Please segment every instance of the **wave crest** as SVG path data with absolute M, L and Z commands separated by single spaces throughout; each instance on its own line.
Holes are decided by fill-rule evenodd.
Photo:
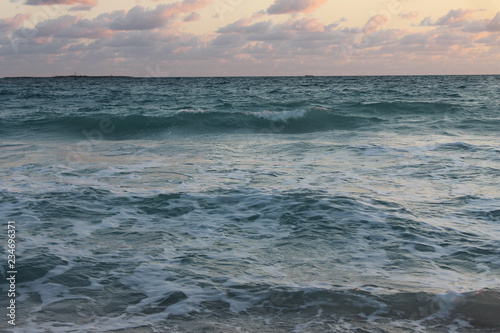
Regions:
M 190 134 L 197 133 L 237 132 L 274 133 L 306 133 L 333 130 L 352 130 L 383 121 L 378 118 L 343 114 L 322 108 L 316 107 L 309 107 L 294 110 L 284 111 L 228 112 L 197 110 L 182 110 L 166 115 L 129 115 L 121 116 L 104 114 L 91 116 L 84 115 L 74 116 L 63 116 L 46 119 L 37 119 L 27 120 L 16 126 L 42 131 L 51 131 L 72 133 L 98 128 L 101 121 L 105 119 L 113 130 L 110 136 L 117 136 L 154 131 L 166 131 L 185 132 Z

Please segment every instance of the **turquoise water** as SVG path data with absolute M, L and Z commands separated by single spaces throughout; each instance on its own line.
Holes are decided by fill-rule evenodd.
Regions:
M 0 209 L 3 221 L 15 220 L 17 229 L 17 332 L 203 332 L 460 332 L 497 331 L 500 327 L 500 191 L 500 76 L 426 76 L 406 77 L 133 78 L 0 78 L 0 164 Z M 0 330 L 12 330 L 5 320 L 0 323 Z M 8 284 L 2 281 L 2 294 L 7 294 Z M 5 282 L 6 259 L 0 271 Z

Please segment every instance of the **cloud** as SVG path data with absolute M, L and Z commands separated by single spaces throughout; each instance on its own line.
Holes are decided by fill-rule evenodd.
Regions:
M 465 34 L 458 31 L 444 31 L 434 37 L 433 41 L 436 45 L 445 46 L 458 46 L 463 49 L 468 47 L 472 47 L 472 40 Z
M 384 15 L 379 14 L 371 17 L 364 26 L 346 29 L 338 24 L 326 25 L 311 17 L 292 17 L 288 20 L 280 23 L 266 24 L 263 30 L 264 22 L 255 23 L 250 20 L 240 20 L 230 24 L 218 30 L 219 35 L 210 47 L 217 46 L 227 61 L 237 60 L 253 61 L 257 64 L 261 61 L 281 61 L 288 57 L 310 61 L 321 57 L 342 60 L 347 58 L 353 62 L 372 62 L 376 59 L 400 59 L 404 57 L 411 59 L 422 59 L 426 57 L 444 60 L 456 57 L 465 57 L 478 50 L 480 35 L 472 37 L 457 27 L 449 26 L 442 27 L 438 26 L 433 30 L 422 33 L 414 33 L 410 30 L 394 29 L 387 29 L 390 18 Z M 482 46 L 487 47 L 499 39 L 481 39 Z M 484 27 L 495 27 L 496 19 L 482 22 Z M 439 22 L 453 22 L 452 14 Z
M 414 34 L 409 34 L 404 36 L 400 39 L 399 44 L 404 45 L 425 45 L 429 43 L 430 42 L 430 38 L 429 34 L 423 33 L 412 33 Z
M 223 33 L 227 34 L 230 33 L 232 34 L 237 33 L 250 34 L 254 33 L 259 34 L 263 34 L 267 32 L 269 28 L 272 24 L 270 21 L 265 22 L 261 22 L 249 25 L 249 19 L 242 19 L 227 25 L 221 28 L 216 31 L 218 33 Z
M 315 52 L 319 56 L 325 55 L 334 56 L 340 44 L 348 42 L 349 36 L 340 31 L 338 22 L 326 26 L 316 19 L 307 17 L 303 18 L 293 17 L 284 22 L 274 24 L 270 21 L 254 23 L 247 19 L 243 19 L 230 24 L 218 30 L 219 35 L 212 45 L 225 48 L 226 58 L 242 59 L 260 61 L 261 57 L 276 59 L 289 56 L 313 56 Z
M 450 10 L 450 12 L 436 21 L 436 25 L 455 25 L 462 22 L 474 14 L 475 11 L 471 9 L 463 10 L 464 9 L 460 9 L 456 10 Z
M 378 14 L 373 16 L 372 16 L 365 25 L 363 29 L 362 28 L 363 33 L 368 34 L 376 32 L 380 30 L 391 21 L 390 20 L 389 18 L 383 14 Z
M 478 20 L 470 22 L 466 25 L 464 26 L 463 31 L 468 32 L 500 32 L 500 12 L 497 12 L 495 16 L 495 17 L 490 20 Z
M 219 35 L 215 41 L 218 46 L 223 45 L 233 50 L 229 54 L 243 54 L 249 50 L 254 54 L 261 51 L 267 54 L 272 50 L 276 56 L 283 56 L 287 54 L 299 54 L 311 56 L 316 52 L 318 56 L 325 55 L 338 57 L 339 49 L 343 45 L 357 50 L 375 48 L 397 42 L 403 33 L 393 29 L 384 29 L 390 20 L 384 15 L 374 15 L 367 22 L 363 28 L 347 29 L 339 26 L 345 19 L 326 25 L 314 18 L 308 17 L 292 17 L 287 21 L 273 24 L 271 21 L 254 23 L 247 19 L 238 20 L 218 30 Z
M 480 38 L 475 41 L 477 43 L 494 46 L 498 48 L 498 45 L 500 45 L 500 34 L 488 34 L 486 37 Z
M 300 20 L 298 20 L 293 22 L 291 26 L 294 30 L 312 32 L 321 32 L 325 31 L 325 26 L 316 19 L 312 18 L 304 18 Z
M 296 13 L 301 12 L 306 13 L 310 12 L 315 9 L 324 4 L 327 0 L 276 0 L 267 10 L 267 14 L 277 14 Z
M 76 4 L 88 6 L 93 6 L 97 5 L 98 1 L 99 0 L 26 0 L 25 3 L 27 5 L 37 6 L 38 5 L 74 5 Z
M 434 21 L 429 17 L 424 18 L 419 25 L 422 26 L 458 26 L 462 25 L 466 22 L 467 18 L 471 17 L 475 12 L 475 10 L 469 9 L 463 10 L 465 9 L 458 9 L 454 10 L 451 10 L 445 15 Z
M 244 45 L 246 42 L 246 40 L 244 36 L 239 34 L 221 34 L 218 36 L 213 40 L 212 39 L 211 45 L 215 47 L 223 47 L 227 49 L 236 47 L 240 47 Z
M 431 26 L 435 25 L 431 17 L 426 17 L 420 22 L 419 26 Z
M 186 1 L 169 4 L 161 4 L 153 9 L 147 9 L 141 6 L 136 6 L 128 11 L 117 11 L 107 14 L 103 14 L 97 17 L 96 20 L 108 23 L 109 28 L 113 30 L 129 31 L 134 30 L 148 30 L 165 27 L 170 22 L 176 20 L 180 14 L 187 13 L 191 13 L 190 20 L 195 20 L 197 14 L 193 15 L 193 11 L 204 7 L 209 4 L 210 0 L 184 0 Z
M 491 59 L 498 59 L 497 53 L 500 37 L 500 13 L 489 19 L 475 20 L 470 17 L 474 11 L 458 9 L 436 19 L 428 18 L 422 22 L 435 28 L 427 29 L 412 28 L 408 22 L 408 30 L 398 29 L 389 29 L 390 16 L 378 14 L 373 16 L 363 25 L 346 27 L 340 23 L 346 19 L 326 24 L 310 15 L 296 15 L 313 10 L 327 0 L 316 1 L 276 0 L 267 10 L 228 24 L 215 31 L 198 35 L 182 30 L 183 22 L 191 22 L 200 19 L 199 10 L 210 4 L 212 0 L 187 0 L 175 2 L 164 1 L 151 8 L 136 6 L 128 10 L 117 10 L 86 19 L 81 16 L 66 15 L 45 20 L 34 26 L 28 23 L 28 15 L 18 15 L 10 19 L 0 19 L 0 58 L 4 72 L 15 73 L 14 68 L 20 68 L 20 63 L 36 62 L 40 64 L 40 73 L 58 72 L 65 64 L 79 72 L 106 71 L 128 75 L 148 75 L 147 67 L 156 69 L 161 63 L 161 69 L 179 75 L 204 75 L 267 74 L 300 73 L 301 68 L 317 68 L 319 74 L 326 65 L 334 72 L 348 63 L 353 74 L 372 68 L 392 68 L 413 62 L 414 66 L 428 69 L 426 59 L 431 66 L 439 67 L 433 59 L 440 59 L 441 65 L 458 58 L 463 59 L 477 52 L 493 63 Z M 93 8 L 72 0 L 77 5 L 66 10 L 81 10 Z M 398 14 L 404 19 L 414 19 L 418 13 L 410 12 Z M 275 21 L 268 14 L 291 13 Z M 18 42 L 18 51 L 12 47 Z M 86 64 L 95 64 L 85 69 Z M 281 73 L 272 68 L 280 68 Z
M 201 17 L 198 13 L 194 12 L 184 18 L 183 21 L 184 22 L 190 22 L 197 21 L 201 19 Z
M 403 19 L 410 20 L 414 18 L 418 17 L 419 14 L 418 11 L 410 11 L 412 12 L 404 13 L 399 13 L 398 16 Z
M 103 26 L 96 25 L 95 22 L 84 20 L 80 20 L 78 17 L 70 15 L 65 15 L 55 19 L 43 21 L 37 24 L 33 29 L 21 28 L 14 31 L 13 36 L 17 38 L 26 38 L 32 40 L 51 37 L 62 38 L 70 38 L 77 39 L 81 38 L 90 39 L 102 38 L 110 36 L 113 32 L 109 29 Z
M 486 25 L 486 30 L 494 32 L 493 31 L 497 32 L 500 31 L 500 12 L 497 12 L 496 16 L 489 22 Z
M 148 10 L 141 6 L 135 6 L 124 14 L 114 17 L 113 12 L 109 17 L 113 19 L 110 25 L 109 25 L 112 30 L 148 30 L 163 27 L 172 15 L 169 15 L 169 5 L 158 5 L 154 10 Z
M 157 38 L 155 34 L 152 34 L 148 32 L 140 31 L 135 31 L 133 32 L 121 32 L 116 34 L 111 38 L 103 43 L 102 42 L 103 46 L 110 47 L 116 47 L 120 48 L 125 47 L 141 47 L 154 47 Z
M 207 5 L 210 0 L 188 0 L 165 5 L 159 5 L 153 9 L 147 9 L 137 6 L 127 11 L 121 10 L 102 14 L 92 19 L 83 19 L 77 16 L 67 15 L 39 22 L 32 28 L 23 27 L 22 22 L 27 16 L 18 15 L 14 19 L 6 20 L 0 20 L 0 25 L 5 31 L 9 29 L 14 30 L 8 39 L 12 49 L 18 52 L 20 46 L 24 50 L 42 50 L 42 48 L 32 46 L 39 43 L 48 43 L 51 38 L 66 39 L 71 39 L 70 43 L 75 44 L 80 43 L 81 38 L 86 43 L 93 39 L 111 38 L 115 33 L 122 31 L 127 32 L 157 30 L 175 22 L 180 16 L 186 13 L 191 13 L 195 10 Z M 170 30 L 173 33 L 180 33 L 174 24 Z
M 84 6 L 75 6 L 68 9 L 68 11 L 89 11 L 94 7 L 92 6 L 88 6 L 82 5 Z
M 453 24 L 463 20 L 463 25 L 474 22 L 464 18 L 468 15 L 465 11 L 460 13 L 456 12 L 444 16 L 439 20 L 440 24 L 452 23 L 452 25 L 437 26 L 432 30 L 422 33 L 413 33 L 409 30 L 387 28 L 390 18 L 381 14 L 372 16 L 364 26 L 345 28 L 338 23 L 326 25 L 313 18 L 292 16 L 289 20 L 279 23 L 261 22 L 255 23 L 247 19 L 243 19 L 230 24 L 218 30 L 219 35 L 211 46 L 217 46 L 227 61 L 236 60 L 254 61 L 256 63 L 263 61 L 279 61 L 292 56 L 297 59 L 313 59 L 320 58 L 343 59 L 348 58 L 354 62 L 373 62 L 374 58 L 385 59 L 400 59 L 404 57 L 411 59 L 440 59 L 444 61 L 461 57 L 473 56 L 474 52 L 488 52 L 488 49 L 479 50 L 478 46 L 492 48 L 499 38 L 484 38 L 480 34 L 472 36 Z M 495 18 L 476 22 L 476 29 L 497 29 L 500 13 Z
M 16 16 L 12 18 L 0 19 L 0 31 L 5 31 L 19 28 L 25 20 L 26 20 L 31 16 L 28 14 L 17 14 Z

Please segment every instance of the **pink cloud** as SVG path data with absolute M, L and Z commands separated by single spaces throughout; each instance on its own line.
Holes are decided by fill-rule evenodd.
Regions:
M 460 9 L 456 10 L 450 10 L 450 12 L 436 21 L 436 25 L 453 25 L 461 22 L 473 15 L 475 11 L 471 9 L 463 10 L 464 9 Z
M 500 45 L 500 34 L 488 34 L 487 36 L 480 38 L 478 38 L 475 42 L 477 43 L 489 45 L 496 46 Z
M 25 4 L 27 5 L 31 5 L 35 6 L 40 5 L 73 5 L 78 4 L 88 6 L 93 6 L 97 5 L 98 1 L 99 0 L 26 0 Z
M 382 14 L 379 14 L 372 16 L 365 25 L 363 29 L 363 33 L 368 34 L 376 32 L 381 29 L 390 22 L 390 19 L 386 16 Z
M 16 16 L 12 18 L 0 19 L 0 30 L 9 30 L 19 28 L 25 20 L 26 20 L 31 16 L 28 14 L 17 14 Z
M 267 14 L 281 14 L 302 12 L 305 13 L 310 12 L 315 9 L 324 4 L 327 0 L 276 0 L 267 10 Z
M 316 19 L 312 18 L 303 18 L 303 19 L 295 21 L 294 21 L 292 25 L 291 25 L 293 29 L 302 31 L 313 32 L 321 32 L 325 31 L 325 26 Z

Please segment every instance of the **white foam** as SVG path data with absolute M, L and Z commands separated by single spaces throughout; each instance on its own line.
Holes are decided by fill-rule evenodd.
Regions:
M 245 114 L 265 119 L 270 121 L 277 122 L 285 122 L 291 119 L 298 119 L 303 117 L 308 111 L 308 109 L 295 109 L 297 110 L 279 111 L 270 111 L 266 110 L 258 112 L 248 112 Z
M 450 314 L 456 307 L 459 303 L 463 303 L 465 298 L 465 294 L 454 291 L 449 291 L 443 294 L 438 294 L 434 297 L 434 301 L 438 304 L 439 308 L 439 312 L 435 315 L 443 317 L 448 317 Z
M 203 113 L 207 112 L 207 110 L 201 109 L 181 109 L 177 111 L 176 114 L 185 113 Z

